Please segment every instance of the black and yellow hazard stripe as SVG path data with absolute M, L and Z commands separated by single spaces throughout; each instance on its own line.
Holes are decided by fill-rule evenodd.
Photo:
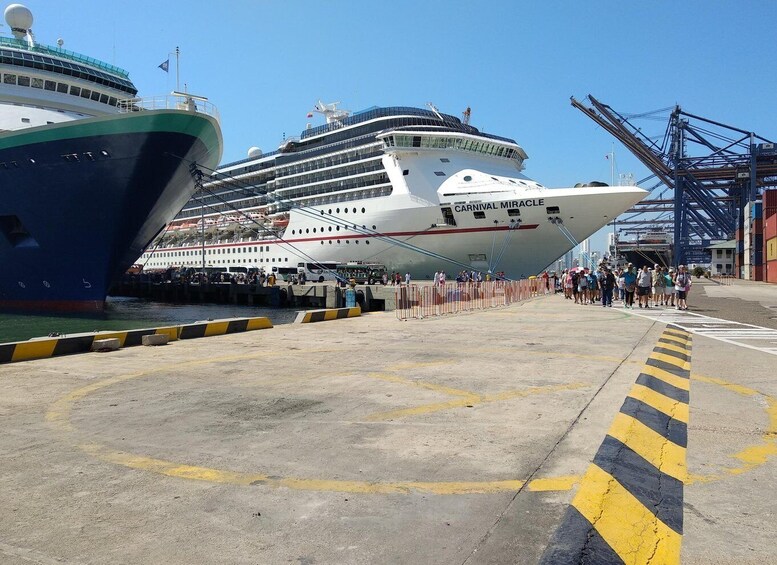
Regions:
M 588 563 L 650 563 L 679 564 L 683 527 L 683 486 L 686 476 L 687 428 L 689 417 L 691 334 L 670 325 L 663 333 L 633 386 L 595 457 L 581 481 L 579 489 L 540 561 L 545 565 Z
M 169 341 L 174 341 L 178 339 L 179 326 L 168 326 L 166 327 L 152 328 L 113 332 L 101 332 L 94 336 L 95 340 L 115 338 L 120 339 L 120 347 L 127 347 L 142 345 L 142 337 L 146 335 L 163 334 L 168 335 Z
M 361 307 L 357 307 L 330 309 L 312 310 L 306 312 L 296 320 L 296 323 L 311 323 L 353 317 L 357 317 L 361 315 Z
M 179 339 L 189 339 L 242 332 L 262 329 L 271 328 L 272 324 L 268 318 L 239 318 L 241 319 L 221 320 L 194 323 L 180 326 L 178 336 Z
M 141 345 L 143 335 L 166 334 L 170 341 L 226 334 L 271 328 L 272 322 L 267 317 L 255 317 L 199 322 L 191 324 L 134 330 L 56 337 L 4 344 L 0 344 L 0 364 L 4 363 L 31 360 L 91 351 L 93 342 L 97 340 L 116 338 L 120 340 L 120 347 L 127 347 Z

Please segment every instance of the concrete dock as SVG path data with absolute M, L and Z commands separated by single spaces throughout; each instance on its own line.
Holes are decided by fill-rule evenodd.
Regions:
M 687 434 L 687 474 L 679 484 L 684 494 L 674 511 L 685 521 L 673 542 L 681 545 L 682 564 L 757 564 L 777 562 L 777 512 L 777 354 L 777 286 L 746 284 L 724 287 L 706 283 L 693 286 L 688 313 L 657 309 L 646 311 L 575 305 L 559 296 L 542 296 L 513 306 L 455 316 L 399 322 L 392 312 L 376 312 L 353 318 L 177 342 L 161 347 L 141 347 L 0 365 L 0 564 L 53 563 L 439 564 L 538 563 L 557 533 L 587 471 L 649 359 L 670 359 L 665 352 L 687 341 L 690 369 Z

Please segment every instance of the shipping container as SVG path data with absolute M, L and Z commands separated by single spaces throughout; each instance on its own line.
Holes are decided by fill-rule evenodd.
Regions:
M 763 194 L 764 209 L 777 208 L 777 189 L 771 189 L 769 190 L 765 190 Z
M 764 221 L 764 228 L 763 232 L 764 238 L 767 240 L 777 236 L 777 211 L 773 214 L 768 215 Z
M 764 265 L 755 265 L 751 267 L 751 280 L 758 281 L 764 281 Z
M 777 237 L 774 237 L 766 241 L 766 262 L 770 261 L 777 260 Z
M 752 239 L 752 243 L 751 247 L 756 251 L 763 251 L 763 245 L 764 241 L 763 234 L 755 234 Z
M 736 253 L 739 254 L 743 254 L 744 252 L 744 241 L 739 239 L 736 243 Z
M 762 217 L 762 202 L 760 201 L 756 201 L 753 203 L 751 215 L 752 219 L 761 219 Z
M 768 282 L 777 284 L 777 260 L 773 260 L 768 262 L 767 262 L 765 270 L 765 280 Z
M 758 218 L 751 221 L 751 233 L 756 234 L 762 234 L 763 232 L 763 220 L 762 218 Z
M 736 231 L 735 239 L 738 241 L 742 241 L 744 237 L 744 232 L 743 228 L 739 227 L 738 227 Z

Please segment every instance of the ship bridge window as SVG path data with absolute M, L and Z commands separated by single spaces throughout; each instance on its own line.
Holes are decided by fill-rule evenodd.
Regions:
M 50 91 L 55 91 L 56 89 L 56 83 L 55 81 L 45 80 L 44 85 L 44 89 Z
M 24 76 L 19 76 L 18 79 L 18 83 L 16 83 L 20 86 L 30 86 L 30 77 Z
M 485 212 L 481 211 L 477 211 L 473 213 L 475 219 L 485 219 Z
M 43 88 L 43 79 L 37 78 L 32 78 L 31 81 L 31 87 L 41 89 Z
M 559 214 L 561 209 L 557 206 L 548 206 L 550 207 L 546 207 L 546 213 L 549 214 Z
M 80 96 L 80 91 L 81 91 L 80 87 L 75 86 L 71 86 L 70 89 L 70 94 L 76 96 Z
M 508 216 L 520 216 L 520 209 L 515 208 L 512 208 L 508 209 Z
M 3 82 L 6 84 L 11 84 L 15 85 L 16 84 L 16 80 L 17 78 L 15 74 L 5 74 L 3 77 Z
M 421 147 L 421 136 L 413 136 L 412 143 L 412 147 Z
M 57 86 L 57 92 L 62 93 L 68 93 L 69 87 L 69 85 L 64 83 L 58 83 Z

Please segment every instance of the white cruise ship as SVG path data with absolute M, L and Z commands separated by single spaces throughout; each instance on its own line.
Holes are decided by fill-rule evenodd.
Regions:
M 527 154 L 514 140 L 481 132 L 469 124 L 469 110 L 462 119 L 436 111 L 410 107 L 375 107 L 352 115 L 331 104 L 318 103 L 315 110 L 326 117 L 326 124 L 305 129 L 299 138 L 285 139 L 278 150 L 264 154 L 257 148 L 250 148 L 247 159 L 221 166 L 137 261 L 147 270 L 172 267 L 258 268 L 293 267 L 303 263 L 382 263 L 390 271 L 410 272 L 414 278 L 429 278 L 436 270 L 502 272 L 511 279 L 537 274 L 566 252 L 646 196 L 647 192 L 635 186 L 591 186 L 549 189 L 522 174 Z

